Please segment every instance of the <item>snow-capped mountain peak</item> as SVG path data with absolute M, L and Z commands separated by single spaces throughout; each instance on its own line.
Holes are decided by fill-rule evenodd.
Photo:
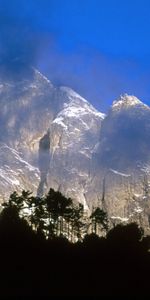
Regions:
M 141 101 L 136 97 L 133 95 L 123 94 L 125 95 L 121 95 L 118 99 L 113 102 L 112 106 L 112 110 L 114 110 L 127 109 L 132 107 L 137 106 L 148 108 L 148 106 Z
M 0 204 L 3 199 L 8 199 L 11 192 L 15 191 L 29 190 L 38 195 L 44 195 L 51 187 L 76 201 L 83 203 L 84 207 L 89 209 L 98 204 L 107 211 L 109 219 L 113 224 L 128 221 L 139 221 L 145 229 L 150 227 L 150 192 L 149 188 L 150 184 L 150 107 L 142 103 L 139 99 L 132 95 L 121 95 L 118 100 L 114 101 L 111 109 L 107 116 L 97 110 L 85 99 L 69 87 L 57 87 L 37 70 L 33 68 L 30 76 L 18 78 L 0 77 L 0 195 Z M 105 199 L 102 198 L 105 191 Z

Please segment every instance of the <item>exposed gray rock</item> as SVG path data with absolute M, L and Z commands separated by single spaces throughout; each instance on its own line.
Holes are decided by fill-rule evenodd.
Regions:
M 18 193 L 22 191 L 23 189 L 28 190 L 32 190 L 34 195 L 36 195 L 37 190 L 39 183 L 40 178 L 40 174 L 38 168 L 32 166 L 21 157 L 17 151 L 11 148 L 6 145 L 1 143 L 0 146 L 0 200 L 3 201 L 9 199 L 10 193 L 14 192 L 14 190 L 18 192 Z
M 100 139 L 95 152 L 93 155 L 93 180 L 90 189 L 96 191 L 102 195 L 104 187 L 102 185 L 102 177 L 105 181 L 105 201 L 100 201 L 100 205 L 105 207 L 111 219 L 116 222 L 121 220 L 126 221 L 137 221 L 144 226 L 148 231 L 149 225 L 149 213 L 150 195 L 149 190 L 145 194 L 145 188 L 149 186 L 150 178 L 149 166 L 150 162 L 150 108 L 135 97 L 133 96 L 124 95 L 114 102 L 107 116 L 102 123 L 101 130 Z
M 54 87 L 51 82 L 36 70 L 32 69 L 32 75 L 29 79 L 11 80 L 1 79 L 0 86 L 0 197 L 6 199 L 13 190 L 21 191 L 22 189 L 31 190 L 36 194 L 40 195 L 48 191 L 50 187 L 58 189 L 67 196 L 71 196 L 74 200 L 82 202 L 87 209 L 91 209 L 93 205 L 99 205 L 107 211 L 111 224 L 121 222 L 138 221 L 148 232 L 150 219 L 150 193 L 149 189 L 150 173 L 150 108 L 135 97 L 126 95 L 122 96 L 114 102 L 107 115 L 100 113 L 87 101 L 68 87 Z
M 83 98 L 70 89 L 66 88 L 61 88 L 68 96 L 70 100 L 67 104 L 65 104 L 63 109 L 52 122 L 50 128 L 50 165 L 48 177 L 48 187 L 51 185 L 66 195 L 74 198 L 81 202 L 86 206 L 87 206 L 85 195 L 86 186 L 89 180 L 92 166 L 91 166 L 93 150 L 99 139 L 101 123 L 105 115 L 99 112 Z

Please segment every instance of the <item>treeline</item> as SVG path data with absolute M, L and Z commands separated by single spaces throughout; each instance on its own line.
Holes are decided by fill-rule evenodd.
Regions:
M 10 195 L 9 201 L 2 204 L 3 207 L 9 211 L 9 214 L 19 216 L 23 219 L 27 220 L 32 229 L 36 231 L 40 235 L 44 236 L 47 238 L 60 237 L 64 236 L 65 237 L 72 242 L 74 242 L 78 240 L 82 240 L 83 236 L 88 233 L 103 234 L 108 230 L 108 221 L 107 214 L 103 210 L 98 207 L 93 208 L 92 213 L 88 216 L 84 209 L 83 205 L 80 203 L 74 203 L 71 198 L 67 198 L 58 191 L 54 191 L 54 189 L 50 189 L 47 195 L 41 197 L 37 197 L 33 196 L 31 192 L 22 190 L 21 196 L 15 192 Z
M 83 208 L 80 204 L 75 204 L 69 199 L 64 198 L 60 193 L 52 190 L 45 197 L 41 198 L 34 197 L 28 192 L 23 191 L 21 195 L 13 193 L 1 212 L 0 217 L 0 270 L 1 274 L 0 289 L 0 299 L 50 299 L 75 298 L 84 297 L 92 299 L 114 299 L 135 299 L 139 296 L 141 300 L 149 297 L 150 253 L 150 236 L 144 236 L 142 228 L 139 228 L 137 224 L 119 225 L 110 230 L 106 213 L 100 210 L 100 218 L 97 217 L 96 207 L 90 216 L 83 216 Z M 93 233 L 83 235 L 83 228 L 85 226 L 85 218 L 88 218 Z M 98 231 L 99 225 L 106 234 L 100 237 L 94 232 Z M 72 243 L 72 239 L 76 239 L 76 242 Z M 83 227 L 79 223 L 83 223 Z

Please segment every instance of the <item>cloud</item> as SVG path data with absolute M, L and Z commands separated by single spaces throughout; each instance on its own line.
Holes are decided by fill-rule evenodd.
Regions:
M 142 67 L 142 63 L 130 57 L 120 56 L 115 57 L 111 53 L 107 54 L 97 49 L 86 43 L 82 44 L 82 41 L 74 40 L 73 47 L 70 47 L 69 38 L 73 40 L 72 30 L 69 37 L 66 33 L 65 40 L 65 46 L 62 42 L 62 37 L 64 33 L 61 32 L 61 28 L 56 29 L 51 19 L 51 15 L 55 16 L 53 20 L 58 26 L 57 17 L 57 13 L 60 8 L 59 5 L 57 6 L 56 0 L 32 0 L 28 1 L 22 0 L 0 0 L 0 74 L 8 78 L 8 77 L 20 79 L 20 78 L 31 75 L 29 71 L 31 65 L 36 67 L 51 79 L 57 85 L 66 85 L 71 87 L 92 103 L 99 109 L 106 111 L 111 102 L 121 94 L 126 92 L 130 94 L 134 94 L 144 101 L 149 95 L 149 72 Z
M 40 57 L 38 61 L 38 68 L 47 76 L 51 79 L 54 84 L 59 85 L 64 85 L 72 87 L 74 89 L 99 109 L 106 112 L 111 102 L 120 96 L 118 95 L 126 93 L 134 94 L 142 100 L 146 102 L 149 94 L 149 86 L 148 82 L 149 74 L 143 68 L 140 62 L 132 57 L 116 57 L 112 55 L 107 55 L 95 49 L 91 49 L 90 46 L 84 45 L 77 48 L 70 52 L 64 53 L 59 49 L 54 47 L 46 50 Z
M 1 74 L 8 76 L 21 74 L 25 75 L 25 73 L 29 70 L 29 66 L 36 64 L 40 47 L 45 44 L 46 36 L 42 31 L 39 22 L 38 15 L 41 11 L 40 9 L 41 1 L 35 1 L 31 0 L 30 3 L 26 1 L 22 0 L 4 1 L 2 0 L 0 4 L 0 64 Z M 49 36 L 49 42 L 50 40 L 50 33 Z M 44 21 L 44 15 L 43 18 Z

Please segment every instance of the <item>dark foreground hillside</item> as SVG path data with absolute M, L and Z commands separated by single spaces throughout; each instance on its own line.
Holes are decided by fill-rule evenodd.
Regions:
M 46 239 L 36 233 L 31 229 L 26 221 L 16 216 L 11 215 L 7 209 L 1 213 L 0 220 L 0 270 L 1 274 L 0 289 L 0 299 L 13 298 L 19 299 L 26 298 L 54 299 L 56 297 L 67 297 L 70 299 L 74 297 L 98 297 L 98 299 L 104 299 L 110 295 L 110 298 L 119 296 L 128 298 L 138 296 L 142 298 L 149 294 L 150 255 L 148 251 L 150 244 L 150 237 L 142 237 L 142 231 L 138 228 L 136 224 L 130 224 L 126 226 L 119 225 L 107 233 L 107 238 L 100 238 L 94 234 L 86 236 L 83 241 L 73 244 L 62 238 Z

